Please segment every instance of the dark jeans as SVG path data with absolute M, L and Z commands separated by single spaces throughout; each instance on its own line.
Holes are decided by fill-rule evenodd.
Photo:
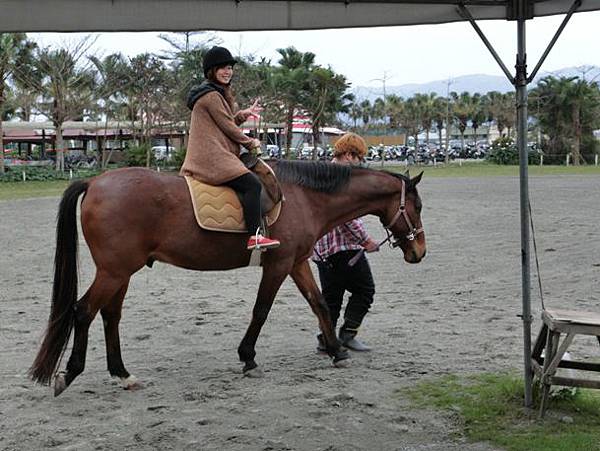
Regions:
M 324 262 L 316 262 L 323 294 L 330 311 L 332 321 L 335 329 L 341 309 L 345 292 L 347 291 L 351 294 L 344 313 L 344 324 L 341 328 L 351 331 L 356 331 L 361 324 L 373 301 L 375 289 L 371 268 L 364 253 L 354 266 L 348 266 L 348 262 L 358 251 L 341 251 L 331 256 Z
M 260 199 L 262 186 L 258 177 L 253 173 L 247 173 L 224 184 L 235 190 L 239 198 L 242 205 L 244 217 L 248 232 L 253 236 L 260 226 L 261 216 L 261 210 Z

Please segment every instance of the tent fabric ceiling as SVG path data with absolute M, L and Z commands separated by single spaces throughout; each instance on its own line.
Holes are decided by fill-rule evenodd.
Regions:
M 514 2 L 503 0 L 397 0 L 325 0 L 303 1 L 225 0 L 0 0 L 0 32 L 28 31 L 172 31 L 205 30 L 240 31 L 255 30 L 293 30 L 429 24 L 453 22 L 465 20 L 457 13 L 457 4 L 464 3 L 475 19 L 508 19 L 507 5 Z M 532 0 L 534 17 L 566 13 L 572 5 L 572 0 Z M 600 10 L 600 0 L 583 0 L 577 11 Z

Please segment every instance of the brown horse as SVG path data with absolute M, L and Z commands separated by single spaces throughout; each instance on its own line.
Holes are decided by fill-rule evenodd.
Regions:
M 187 185 L 183 178 L 138 168 L 111 171 L 89 180 L 73 182 L 66 190 L 60 204 L 57 223 L 57 242 L 51 312 L 43 342 L 29 373 L 34 381 L 50 384 L 74 329 L 73 349 L 64 372 L 55 374 L 54 395 L 59 395 L 84 369 L 90 324 L 99 310 L 103 318 L 109 373 L 114 377 L 118 377 L 126 388 L 135 388 L 136 382 L 122 363 L 118 329 L 123 302 L 131 276 L 145 265 L 151 266 L 156 260 L 193 270 L 225 270 L 247 266 L 250 258 L 245 235 L 206 231 L 197 226 Z M 416 188 L 422 174 L 414 178 L 386 172 L 326 163 L 280 162 L 273 165 L 285 197 L 280 217 L 271 229 L 271 234 L 281 240 L 281 246 L 262 254 L 263 273 L 249 326 L 237 351 L 247 374 L 261 373 L 255 361 L 255 344 L 282 282 L 290 275 L 317 317 L 326 342 L 327 351 L 336 366 L 344 366 L 349 355 L 335 337 L 326 304 L 314 279 L 308 260 L 316 241 L 330 229 L 351 219 L 369 214 L 376 214 L 402 250 L 407 263 L 419 263 L 427 251 L 420 218 L 421 204 Z M 84 295 L 77 301 L 77 233 L 76 214 L 78 199 L 82 192 L 81 211 L 82 229 L 96 267 L 95 279 Z

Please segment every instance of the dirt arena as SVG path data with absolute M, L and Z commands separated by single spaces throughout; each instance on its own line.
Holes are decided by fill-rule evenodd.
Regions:
M 59 198 L 0 201 L 0 450 L 322 450 L 491 450 L 487 443 L 465 443 L 453 418 L 442 413 L 415 409 L 399 389 L 442 375 L 512 370 L 521 371 L 522 353 L 521 298 L 519 184 L 517 177 L 424 179 L 420 186 L 428 248 L 427 258 L 418 266 L 404 263 L 399 250 L 384 249 L 370 256 L 377 287 L 376 301 L 360 335 L 375 351 L 353 355 L 351 368 L 335 369 L 328 359 L 315 353 L 316 319 L 290 280 L 284 283 L 257 344 L 257 360 L 265 372 L 264 379 L 243 378 L 235 350 L 247 327 L 261 270 L 250 268 L 227 272 L 198 273 L 158 264 L 133 276 L 120 325 L 124 364 L 144 385 L 144 390 L 126 392 L 108 378 L 101 319 L 92 324 L 85 372 L 57 399 L 48 387 L 36 386 L 26 378 L 48 316 L 53 269 L 55 218 Z M 599 311 L 600 290 L 600 176 L 547 176 L 530 178 L 530 189 L 546 305 Z M 83 240 L 80 247 L 80 292 L 92 281 L 93 265 Z M 598 343 L 581 339 L 572 345 L 574 358 L 599 354 Z M 535 269 L 532 265 L 534 330 L 537 334 L 540 308 Z M 368 230 L 379 240 L 386 235 L 377 220 L 368 218 Z

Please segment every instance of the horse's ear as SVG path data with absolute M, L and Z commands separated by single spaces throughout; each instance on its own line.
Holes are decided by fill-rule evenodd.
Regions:
M 412 179 L 411 180 L 411 184 L 414 188 L 420 182 L 423 174 L 423 171 L 417 175 L 417 176 Z

